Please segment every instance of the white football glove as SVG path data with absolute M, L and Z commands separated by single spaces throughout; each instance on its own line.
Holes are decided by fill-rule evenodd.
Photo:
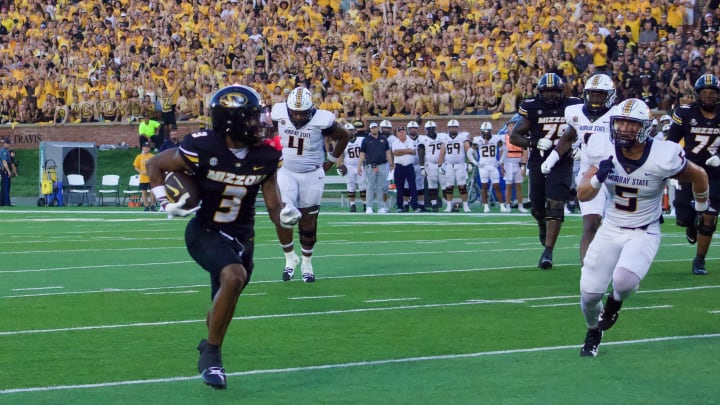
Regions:
M 443 166 L 439 165 L 438 168 L 438 173 L 441 175 L 445 175 L 446 173 L 445 168 L 444 170 Z
M 287 204 L 280 212 L 280 225 L 284 228 L 293 228 L 299 221 L 301 217 L 301 212 L 295 207 L 291 204 Z
M 180 196 L 177 202 L 173 203 L 169 203 L 164 206 L 165 211 L 168 215 L 168 219 L 171 219 L 177 216 L 180 217 L 185 217 L 194 213 L 200 209 L 200 205 L 194 208 L 190 209 L 184 209 L 182 208 L 189 197 L 189 193 L 185 193 Z
M 541 170 L 542 174 L 546 174 L 545 175 L 550 173 L 552 169 L 559 160 L 559 154 L 554 149 L 543 162 L 541 165 Z
M 712 156 L 706 160 L 705 164 L 708 166 L 712 167 L 716 167 L 720 166 L 720 158 L 718 155 L 714 155 Z
M 553 143 L 550 139 L 544 138 L 542 138 L 538 140 L 536 147 L 538 150 L 545 151 L 551 149 L 553 145 Z
M 422 177 L 427 177 L 427 172 L 425 168 L 424 167 L 422 168 L 421 169 L 420 173 Z
M 581 160 L 581 152 L 580 148 L 574 148 L 572 149 L 571 150 L 571 158 L 577 161 Z

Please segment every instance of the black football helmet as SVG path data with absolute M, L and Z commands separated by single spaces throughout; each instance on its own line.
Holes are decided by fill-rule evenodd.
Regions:
M 697 100 L 703 110 L 710 112 L 714 111 L 720 102 L 720 82 L 717 77 L 711 74 L 704 74 L 697 79 L 695 83 L 694 88 Z M 701 92 L 706 89 L 714 90 L 714 93 L 710 92 Z
M 545 73 L 540 79 L 536 88 L 538 95 L 538 99 L 547 104 L 554 105 L 561 103 L 564 98 L 564 84 L 560 76 L 554 73 Z
M 210 113 L 213 130 L 224 135 L 229 135 L 232 139 L 250 144 L 260 141 L 264 138 L 265 133 L 264 128 L 268 126 L 263 120 L 266 110 L 263 105 L 259 94 L 253 89 L 247 86 L 239 85 L 230 85 L 219 90 L 214 94 L 210 102 Z

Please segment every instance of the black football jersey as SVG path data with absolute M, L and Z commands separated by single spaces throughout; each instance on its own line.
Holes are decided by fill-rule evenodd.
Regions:
M 704 168 L 710 177 L 720 174 L 720 168 L 711 167 L 705 166 L 705 161 L 714 154 L 717 154 L 720 147 L 720 113 L 713 119 L 706 119 L 700 110 L 700 106 L 696 104 L 677 106 L 672 115 L 672 120 L 667 139 L 678 143 L 682 140 L 687 159 Z
M 519 107 L 518 113 L 530 121 L 531 125 L 529 134 L 532 144 L 536 144 L 539 139 L 543 138 L 547 138 L 553 141 L 553 145 L 556 145 L 567 127 L 565 116 L 565 107 L 582 103 L 581 99 L 574 97 L 565 97 L 562 102 L 554 105 L 548 104 L 536 98 L 524 100 Z M 549 151 L 545 151 L 542 156 L 537 149 L 530 150 L 529 160 L 536 161 L 534 160 L 542 161 L 549 153 Z M 566 156 L 562 158 L 570 158 Z
M 268 177 L 272 176 L 282 164 L 282 153 L 273 147 L 265 144 L 249 147 L 247 155 L 240 160 L 227 146 L 224 137 L 209 130 L 192 133 L 184 137 L 179 148 L 179 153 L 194 170 L 194 178 L 201 196 L 202 204 L 196 215 L 201 224 L 209 229 L 220 230 L 232 235 L 252 228 L 254 224 L 256 198 L 260 187 Z

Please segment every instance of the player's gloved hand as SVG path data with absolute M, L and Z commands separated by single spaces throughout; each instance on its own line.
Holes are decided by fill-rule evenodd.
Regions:
M 423 167 L 422 166 L 420 173 L 422 177 L 427 177 L 427 172 L 425 168 Z
M 441 175 L 445 175 L 446 173 L 446 172 L 442 165 L 439 165 L 438 168 L 438 173 Z
M 287 204 L 280 212 L 280 225 L 284 228 L 293 228 L 295 224 L 297 224 L 301 217 L 301 212 L 295 207 L 291 204 Z
M 548 150 L 552 148 L 553 144 L 552 140 L 545 138 L 540 138 L 537 142 L 536 149 L 544 151 Z
M 608 158 L 599 162 L 597 173 L 596 171 L 595 176 L 600 183 L 603 183 L 607 178 L 614 170 L 614 166 L 612 156 Z
M 546 175 L 550 173 L 552 169 L 558 161 L 559 161 L 560 157 L 557 151 L 553 150 L 543 162 L 541 165 L 541 172 Z
M 200 204 L 196 207 L 190 209 L 186 209 L 182 208 L 189 197 L 189 193 L 185 193 L 180 196 L 177 202 L 173 203 L 168 203 L 164 205 L 164 209 L 168 216 L 168 219 L 172 219 L 174 217 L 185 217 L 194 213 L 200 209 Z
M 572 149 L 571 150 L 571 158 L 576 161 L 581 160 L 581 150 L 578 148 L 574 148 Z
M 705 164 L 708 166 L 712 167 L 716 167 L 720 166 L 720 157 L 717 155 L 713 155 L 705 161 Z
M 340 176 L 344 176 L 347 175 L 348 169 L 347 171 L 347 167 L 343 164 L 337 167 L 337 171 Z

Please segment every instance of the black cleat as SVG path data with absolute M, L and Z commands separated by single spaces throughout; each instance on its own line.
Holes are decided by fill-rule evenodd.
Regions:
M 686 228 L 686 236 L 687 240 L 691 245 L 696 243 L 697 241 L 697 229 L 694 227 L 690 227 L 690 226 Z
M 225 371 L 223 367 L 209 367 L 201 372 L 201 376 L 205 384 L 213 388 L 218 389 L 226 389 L 227 385 Z
M 704 258 L 697 256 L 696 256 L 693 261 L 692 268 L 692 273 L 695 275 L 707 275 L 707 272 L 705 266 L 705 262 Z
M 357 212 L 357 209 L 355 204 L 351 204 L 350 207 L 350 212 Z
M 551 269 L 553 265 L 552 260 L 552 251 L 547 249 L 546 249 L 541 256 L 538 264 L 538 268 L 545 270 L 547 270 Z
M 597 328 L 595 329 L 588 329 L 583 347 L 581 348 L 580 355 L 582 357 L 595 357 L 598 355 L 598 351 L 599 345 L 601 341 L 603 333 L 601 329 Z
M 598 327 L 603 331 L 609 330 L 613 326 L 617 320 L 619 315 L 619 312 L 622 306 L 623 302 L 615 300 L 612 291 L 608 296 L 602 313 L 600 314 Z
M 227 386 L 225 372 L 223 367 L 220 353 L 210 353 L 207 351 L 208 347 L 208 343 L 206 339 L 201 339 L 196 349 L 201 353 L 198 362 L 198 370 L 200 373 L 205 384 L 217 389 L 225 389 Z

